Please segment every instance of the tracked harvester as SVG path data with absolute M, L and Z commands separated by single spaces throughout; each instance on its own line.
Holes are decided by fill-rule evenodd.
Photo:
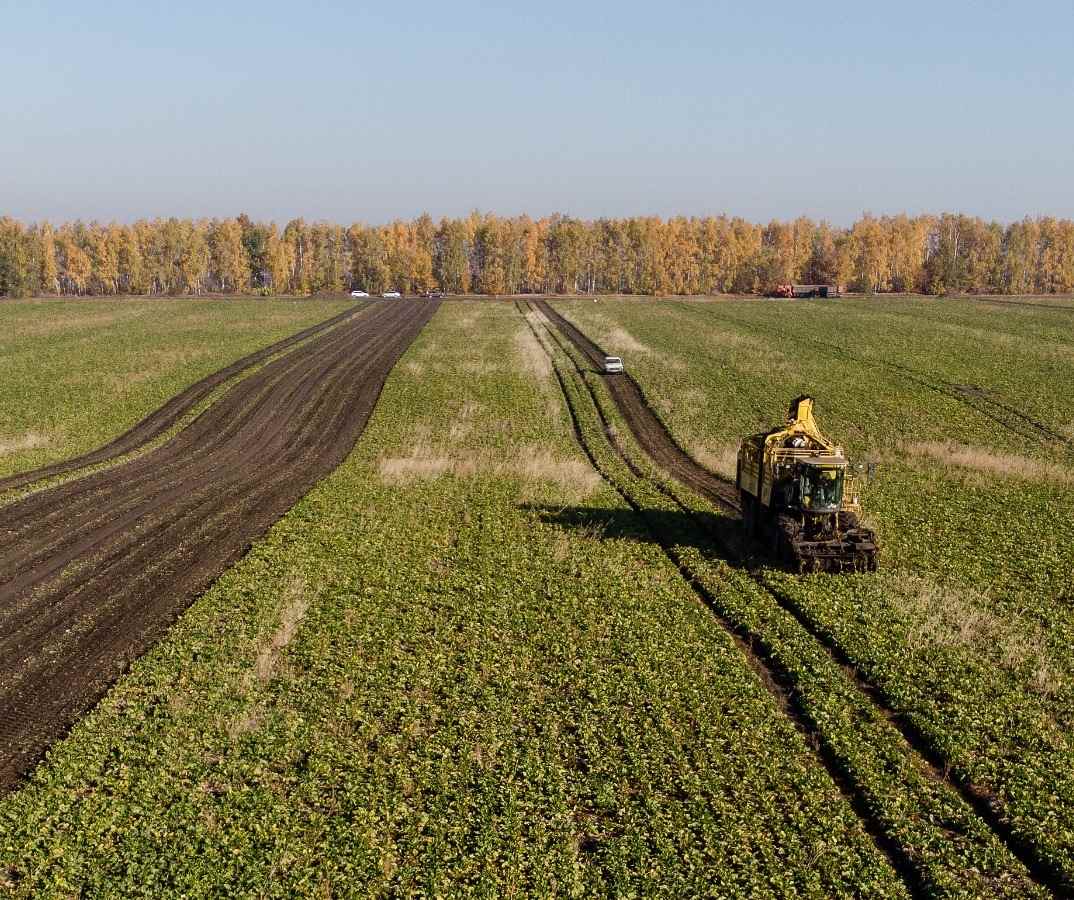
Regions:
M 824 437 L 813 417 L 813 397 L 801 396 L 792 401 L 785 427 L 745 438 L 738 453 L 737 484 L 740 494 L 743 523 L 748 535 L 768 543 L 774 555 L 799 572 L 876 571 L 878 551 L 875 533 L 860 523 L 859 480 L 841 448 Z

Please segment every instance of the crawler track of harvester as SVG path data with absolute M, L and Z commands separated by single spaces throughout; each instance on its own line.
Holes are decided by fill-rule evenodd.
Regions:
M 878 686 L 867 681 L 844 651 L 811 623 L 790 597 L 766 583 L 757 571 L 747 569 L 754 583 L 777 603 L 823 650 L 904 742 L 906 753 L 938 783 L 947 783 L 981 822 L 1024 867 L 1035 886 L 1056 897 L 1074 896 L 1066 876 L 1007 824 L 998 798 L 954 771 L 950 760 L 888 702 Z M 721 611 L 717 601 L 703 589 L 691 571 L 670 551 L 656 518 L 649 526 L 688 584 L 728 630 L 798 727 L 820 754 L 820 760 L 861 819 L 863 825 L 915 896 L 933 896 L 934 892 L 918 867 L 917 852 L 905 847 L 876 820 L 872 804 L 859 793 L 835 756 L 827 749 L 823 730 L 796 705 L 795 678 L 782 669 L 763 635 L 733 624 Z M 544 325 L 552 341 L 566 349 L 557 334 L 583 353 L 601 373 L 604 351 L 544 301 L 529 301 L 528 307 L 538 309 L 547 317 Z M 650 484 L 690 517 L 728 559 L 737 566 L 749 564 L 743 547 L 720 533 L 704 517 L 661 484 L 650 480 Z M 585 388 L 600 420 L 607 440 L 618 457 L 636 478 L 646 479 L 618 439 L 581 367 L 574 363 L 578 382 Z M 576 437 L 596 470 L 637 513 L 645 512 L 615 480 L 601 468 L 580 427 L 573 404 L 560 377 L 564 398 L 574 420 Z M 630 422 L 631 407 L 622 405 L 613 384 L 630 377 L 602 375 L 614 402 L 636 437 L 638 432 Z M 716 502 L 717 507 L 734 516 L 739 512 L 738 503 Z M 660 466 L 660 459 L 640 439 L 637 444 Z M 661 466 L 683 484 L 690 486 L 675 470 Z M 641 431 L 649 438 L 656 433 L 649 428 Z M 706 471 L 711 480 L 720 476 Z
M 440 305 L 429 300 L 371 304 L 356 315 L 349 312 L 263 351 L 260 360 L 293 347 L 229 389 L 190 424 L 158 447 L 120 464 L 38 492 L 0 508 L 0 788 L 13 786 L 23 772 L 101 696 L 128 664 L 161 637 L 177 616 L 304 494 L 344 460 L 366 425 L 389 371 Z M 119 446 L 129 449 L 167 430 L 168 424 L 230 376 L 258 362 L 249 357 L 207 379 L 149 417 Z M 58 473 L 56 466 L 36 472 L 39 478 Z

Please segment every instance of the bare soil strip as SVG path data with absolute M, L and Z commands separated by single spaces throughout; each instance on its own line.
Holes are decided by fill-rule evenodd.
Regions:
M 140 448 L 166 432 L 217 388 L 242 372 L 283 351 L 352 317 L 369 304 L 359 304 L 342 313 L 242 358 L 197 382 L 173 397 L 157 410 L 139 422 L 131 429 L 108 444 L 82 455 L 0 479 L 0 493 L 17 489 L 41 480 L 107 462 Z
M 129 663 L 160 638 L 177 616 L 306 492 L 344 460 L 363 430 L 391 368 L 439 307 L 435 301 L 400 301 L 374 305 L 368 313 L 351 319 L 351 311 L 329 322 L 337 325 L 236 384 L 186 428 L 160 446 L 128 462 L 37 493 L 0 510 L 0 788 L 10 788 L 52 742 L 59 738 L 104 692 Z M 172 416 L 157 410 L 144 430 L 130 433 L 149 434 Z
M 675 440 L 663 422 L 652 409 L 640 387 L 628 373 L 604 375 L 607 385 L 638 443 L 654 461 L 686 486 L 700 494 L 720 508 L 738 511 L 739 505 L 737 490 L 723 478 L 713 473 L 695 461 Z M 535 301 L 534 305 L 544 313 L 593 363 L 598 371 L 602 372 L 605 353 L 581 331 L 544 301 Z
M 882 717 L 900 733 L 907 750 L 935 781 L 948 783 L 1017 860 L 1022 863 L 1035 883 L 1056 896 L 1071 896 L 1065 876 L 1040 855 L 1038 849 L 1012 830 L 1005 818 L 999 798 L 952 769 L 945 757 L 920 731 L 893 708 L 875 685 L 866 681 L 846 655 L 804 617 L 792 599 L 754 577 L 754 581 L 803 627 L 841 668 Z M 915 894 L 919 895 L 924 886 L 912 857 L 885 833 L 837 760 L 828 754 L 823 734 L 815 728 L 796 702 L 793 675 L 782 671 L 762 635 L 743 632 L 723 615 L 714 599 L 671 551 L 658 526 L 610 476 L 601 469 L 585 440 L 572 408 L 576 434 L 590 462 L 632 508 L 643 515 L 653 533 L 687 581 L 725 629 L 731 633 L 799 729 L 810 738 L 809 744 L 817 748 L 825 767 L 863 820 L 863 825 Z M 531 304 L 541 309 L 561 335 L 593 362 L 603 362 L 604 352 L 575 326 L 541 300 Z M 635 407 L 619 401 L 624 392 L 612 386 L 631 378 L 625 375 L 603 375 L 615 403 L 634 434 L 654 435 L 651 425 L 638 429 L 631 420 Z M 585 384 L 612 448 L 635 476 L 645 478 L 615 439 L 594 392 Z M 741 548 L 729 546 L 727 540 L 699 520 L 699 526 L 709 533 L 715 545 L 737 566 L 746 562 Z M 665 464 L 639 439 L 638 444 L 659 466 L 689 487 L 693 486 Z M 671 492 L 662 490 L 683 512 L 696 516 L 693 511 Z M 561 378 L 560 383 L 568 408 L 571 402 Z M 648 416 L 659 419 L 649 407 Z M 659 429 L 668 433 L 662 421 Z

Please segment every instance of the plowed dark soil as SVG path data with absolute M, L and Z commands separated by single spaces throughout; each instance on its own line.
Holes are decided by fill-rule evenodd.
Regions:
M 580 330 L 544 300 L 533 302 L 549 319 L 594 365 L 603 376 L 616 405 L 638 443 L 655 462 L 681 482 L 719 507 L 734 511 L 739 509 L 737 490 L 733 484 L 699 464 L 680 447 L 650 405 L 639 386 L 629 374 L 603 374 L 604 351 Z
M 342 462 L 363 430 L 391 368 L 438 308 L 438 302 L 404 300 L 377 305 L 355 317 L 350 312 L 261 352 L 260 360 L 320 331 L 325 331 L 234 386 L 183 430 L 157 448 L 133 460 L 38 493 L 0 509 L 0 788 L 8 787 L 97 700 L 126 666 L 162 635 L 179 613 L 313 486 Z M 164 407 L 127 435 L 161 434 L 204 388 L 195 385 L 182 403 Z
M 22 473 L 17 473 L 0 479 L 0 492 L 16 489 L 46 478 L 63 474 L 111 460 L 144 446 L 166 432 L 217 388 L 236 375 L 285 350 L 351 317 L 369 304 L 359 304 L 343 313 L 288 337 L 243 358 L 195 383 L 177 395 L 122 435 L 107 444 L 88 453 Z

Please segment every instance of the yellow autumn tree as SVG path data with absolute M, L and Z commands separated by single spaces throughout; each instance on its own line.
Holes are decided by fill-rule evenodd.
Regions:
M 211 279 L 216 289 L 224 293 L 232 293 L 246 290 L 250 284 L 250 265 L 242 242 L 242 227 L 235 218 L 211 222 L 208 229 L 208 241 L 210 252 Z
M 40 289 L 46 293 L 51 294 L 58 293 L 60 289 L 59 278 L 59 267 L 57 261 L 57 251 L 54 230 L 48 222 L 43 222 L 38 231 L 39 253 L 39 271 L 38 278 Z

